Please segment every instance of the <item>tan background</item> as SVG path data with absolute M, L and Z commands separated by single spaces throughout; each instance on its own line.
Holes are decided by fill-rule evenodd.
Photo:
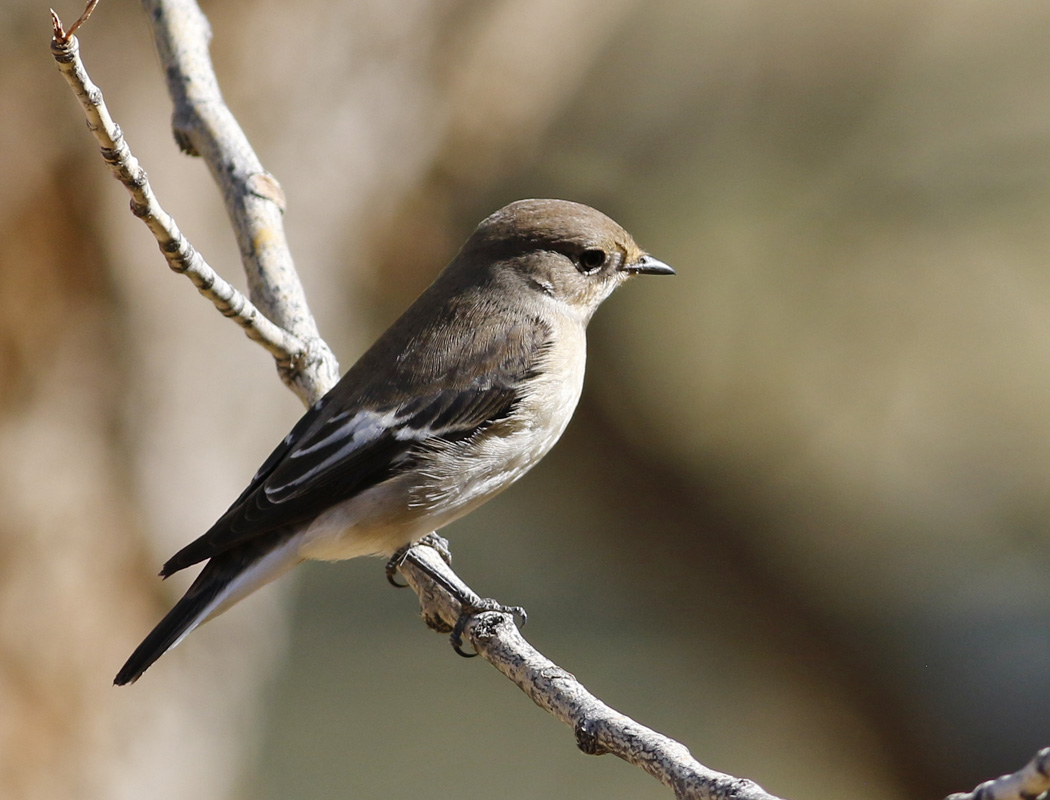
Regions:
M 700 760 L 794 798 L 936 798 L 1019 766 L 1050 739 L 1050 422 L 1050 6 L 1017 2 L 674 2 L 359 0 L 349 3 L 209 2 L 216 62 L 227 99 L 288 196 L 287 232 L 322 330 L 346 366 L 434 275 L 481 217 L 518 196 L 559 196 L 595 204 L 621 222 L 679 277 L 632 283 L 601 309 L 592 326 L 588 384 L 574 424 L 544 465 L 499 499 L 451 529 L 458 571 L 479 590 L 530 609 L 529 638 L 611 704 L 687 744 Z M 307 566 L 195 634 L 128 690 L 108 685 L 123 659 L 185 584 L 154 579 L 159 563 L 219 515 L 301 410 L 264 354 L 171 274 L 104 167 L 49 53 L 46 5 L 8 0 L 0 29 L 0 797 L 27 798 L 668 797 L 638 770 L 575 752 L 571 736 L 481 663 L 461 661 L 416 619 L 413 596 L 387 589 L 378 562 Z M 84 58 L 168 208 L 213 265 L 240 282 L 235 246 L 203 166 L 177 154 L 168 130 L 169 107 L 143 13 L 127 0 L 105 0 L 81 36 Z

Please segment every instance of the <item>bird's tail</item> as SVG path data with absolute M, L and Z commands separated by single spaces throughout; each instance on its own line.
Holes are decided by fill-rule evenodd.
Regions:
M 132 684 L 165 652 L 178 644 L 200 624 L 221 613 L 240 600 L 302 561 L 298 554 L 298 537 L 283 535 L 279 541 L 255 542 L 239 546 L 211 558 L 185 594 L 135 650 L 113 680 L 116 685 Z

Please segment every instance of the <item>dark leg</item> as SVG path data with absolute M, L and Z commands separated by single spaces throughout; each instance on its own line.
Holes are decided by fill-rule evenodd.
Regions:
M 464 657 L 475 657 L 477 653 L 469 653 L 463 650 L 463 633 L 470 619 L 476 614 L 488 611 L 512 614 L 521 627 L 527 623 L 527 615 L 524 609 L 518 606 L 505 606 L 492 599 L 481 598 L 458 580 L 459 586 L 451 584 L 448 578 L 431 570 L 424 564 L 416 560 L 414 564 L 427 573 L 432 580 L 460 603 L 461 612 L 451 632 L 450 641 L 455 652 Z M 417 545 L 425 545 L 431 547 L 437 551 L 446 564 L 451 565 L 451 553 L 446 540 L 435 533 L 430 533 L 419 540 L 403 547 L 396 551 L 386 564 L 386 576 L 389 583 L 398 588 L 404 588 L 408 585 L 400 583 L 395 579 L 397 571 L 408 555 L 410 550 Z M 439 630 L 449 630 L 441 620 L 428 620 L 428 625 Z
M 429 546 L 436 550 L 443 560 L 450 566 L 452 557 L 448 541 L 433 531 L 417 540 L 399 548 L 387 562 L 385 568 L 386 577 L 389 583 L 396 588 L 407 588 L 408 584 L 399 583 L 396 578 L 397 570 L 403 562 L 409 550 L 416 545 L 424 545 Z

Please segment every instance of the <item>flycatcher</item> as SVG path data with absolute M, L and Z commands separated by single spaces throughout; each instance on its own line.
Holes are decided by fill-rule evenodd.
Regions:
M 532 199 L 512 203 L 484 220 L 437 279 L 305 415 L 270 455 L 237 500 L 208 531 L 171 557 L 159 573 L 163 578 L 199 562 L 208 562 L 186 593 L 138 647 L 114 679 L 118 686 L 136 681 L 153 662 L 201 624 L 306 559 L 338 560 L 367 555 L 387 555 L 468 513 L 518 479 L 548 452 L 567 426 L 580 396 L 584 375 L 586 326 L 598 305 L 632 274 L 674 275 L 673 269 L 642 251 L 627 232 L 607 216 L 587 206 L 565 201 Z

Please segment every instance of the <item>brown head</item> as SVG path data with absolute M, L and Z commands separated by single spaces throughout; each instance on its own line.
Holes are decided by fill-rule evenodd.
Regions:
M 527 290 L 564 302 L 587 320 L 602 301 L 621 283 L 635 274 L 674 274 L 674 270 L 645 253 L 626 230 L 601 212 L 580 203 L 549 199 L 529 199 L 511 203 L 488 217 L 476 228 L 449 269 L 463 272 L 462 279 L 477 280 L 477 270 L 485 268 L 494 279 L 518 282 Z

